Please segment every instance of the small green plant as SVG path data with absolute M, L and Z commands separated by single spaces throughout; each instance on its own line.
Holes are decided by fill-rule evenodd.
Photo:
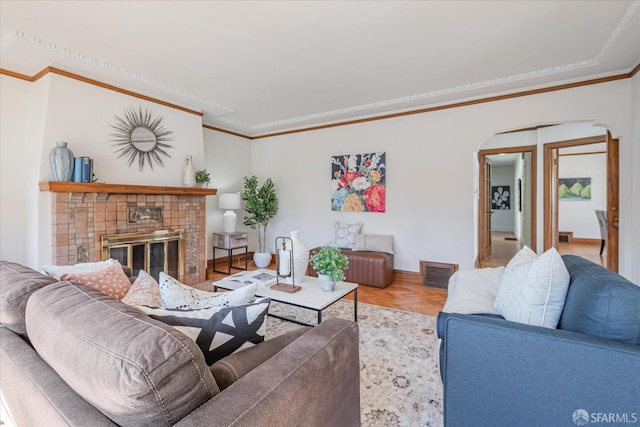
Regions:
M 210 173 L 205 169 L 201 170 L 197 170 L 195 175 L 196 183 L 202 184 L 203 183 L 210 183 L 211 181 Z
M 349 263 L 348 259 L 339 248 L 327 246 L 325 246 L 311 255 L 310 262 L 313 268 L 319 273 L 330 277 L 333 281 L 337 282 L 344 281 L 345 277 L 345 271 L 349 268 Z

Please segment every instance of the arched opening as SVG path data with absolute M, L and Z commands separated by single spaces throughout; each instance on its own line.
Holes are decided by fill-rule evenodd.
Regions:
M 479 171 L 478 176 L 477 267 L 506 265 L 512 254 L 525 244 L 540 252 L 554 246 L 562 253 L 574 253 L 618 271 L 618 186 L 619 164 L 617 140 L 613 139 L 606 128 L 586 123 L 568 123 L 556 125 L 548 125 L 497 134 L 483 142 L 478 153 Z M 510 252 L 502 250 L 495 251 L 495 243 L 502 240 L 491 237 L 492 225 L 496 225 L 495 217 L 499 215 L 491 204 L 492 197 L 490 181 L 487 176 L 494 176 L 491 161 L 494 156 L 503 153 L 531 153 L 532 159 L 529 177 L 518 172 L 516 179 L 522 179 L 522 186 L 518 188 L 518 180 L 511 191 L 512 206 L 518 209 L 529 204 L 532 210 L 521 215 L 520 226 L 524 224 L 530 225 L 531 239 L 527 241 L 525 232 L 518 228 L 518 221 L 514 222 L 515 241 Z M 608 219 L 605 234 L 601 235 L 596 211 L 604 211 Z M 575 181 L 572 194 L 565 184 Z M 531 222 L 521 221 L 527 214 Z M 527 188 L 531 193 L 531 200 L 527 198 Z

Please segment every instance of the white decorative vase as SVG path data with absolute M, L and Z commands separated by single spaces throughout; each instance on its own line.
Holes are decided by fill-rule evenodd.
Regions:
M 291 231 L 290 234 L 292 246 L 292 249 L 294 284 L 300 283 L 304 280 L 309 260 L 309 248 L 299 239 L 299 231 Z
M 254 263 L 255 263 L 257 267 L 262 268 L 264 268 L 270 265 L 272 257 L 272 254 L 269 252 L 255 252 L 253 256 Z
M 335 282 L 329 276 L 319 273 L 318 272 L 318 277 L 320 281 L 322 291 L 327 292 L 333 292 L 335 289 Z
M 192 156 L 188 155 L 185 160 L 185 164 L 183 178 L 183 185 L 186 187 L 193 187 L 196 185 L 195 174 L 195 170 L 193 166 L 192 160 Z
M 55 147 L 50 151 L 49 158 L 54 181 L 70 181 L 72 180 L 74 165 L 74 155 L 72 151 L 67 148 L 67 142 L 57 141 Z

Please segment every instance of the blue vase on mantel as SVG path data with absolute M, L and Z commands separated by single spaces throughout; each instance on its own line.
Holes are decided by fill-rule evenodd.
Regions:
M 57 141 L 55 147 L 50 151 L 49 158 L 54 181 L 71 181 L 72 179 L 74 164 L 74 155 L 72 151 L 67 148 L 67 142 Z

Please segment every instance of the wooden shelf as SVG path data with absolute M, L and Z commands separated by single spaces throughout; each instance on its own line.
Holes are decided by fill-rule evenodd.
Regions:
M 45 191 L 63 193 L 99 193 L 122 194 L 140 194 L 163 195 L 188 195 L 205 196 L 217 194 L 217 189 L 209 188 L 183 187 L 156 186 L 144 185 L 113 184 L 95 183 L 61 182 L 55 181 L 39 182 L 40 191 Z

